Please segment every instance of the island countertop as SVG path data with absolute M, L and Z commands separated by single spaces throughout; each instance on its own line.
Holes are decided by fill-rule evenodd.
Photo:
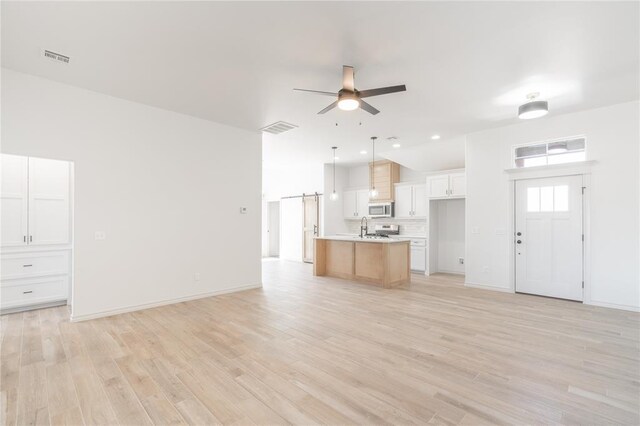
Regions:
M 400 243 L 407 243 L 410 241 L 405 240 L 390 238 L 372 238 L 355 236 L 337 235 L 338 236 L 333 236 L 315 237 L 316 240 L 346 241 L 350 242 L 369 243 L 397 244 Z

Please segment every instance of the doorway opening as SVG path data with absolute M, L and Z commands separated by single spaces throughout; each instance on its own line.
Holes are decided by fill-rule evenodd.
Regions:
M 272 201 L 267 203 L 267 221 L 268 257 L 279 257 L 280 253 L 280 201 Z
M 2 182 L 0 194 L 2 209 L 0 248 L 2 263 L 0 278 L 2 289 L 1 314 L 61 305 L 72 305 L 73 287 L 73 195 L 74 171 L 73 162 L 17 155 L 1 154 L 2 172 Z

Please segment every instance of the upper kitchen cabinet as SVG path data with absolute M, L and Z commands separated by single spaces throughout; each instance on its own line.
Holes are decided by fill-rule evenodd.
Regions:
M 426 186 L 423 184 L 397 184 L 395 187 L 395 218 L 417 218 L 426 217 L 427 207 Z
M 395 183 L 399 182 L 400 174 L 400 167 L 397 163 L 387 160 L 381 160 L 369 164 L 369 175 L 370 181 L 378 192 L 377 196 L 369 198 L 371 202 L 393 202 L 395 198 L 395 192 L 394 187 Z
M 360 190 L 348 190 L 343 192 L 343 207 L 344 217 L 347 219 L 358 219 L 363 216 L 367 216 L 368 214 L 369 193 L 367 189 Z
M 427 188 L 428 198 L 432 199 L 451 198 L 464 198 L 466 195 L 466 174 L 463 172 L 456 172 L 430 176 L 427 179 Z
M 8 155 L 2 154 L 2 220 L 1 243 L 3 247 L 66 244 L 70 242 L 70 163 L 63 161 Z

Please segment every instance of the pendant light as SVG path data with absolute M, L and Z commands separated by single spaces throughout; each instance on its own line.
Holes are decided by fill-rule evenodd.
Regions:
M 535 100 L 539 95 L 538 91 L 527 95 L 528 102 L 520 106 L 518 110 L 518 117 L 521 119 L 532 119 L 542 117 L 548 113 L 548 101 L 537 101 Z
M 335 145 L 333 148 L 332 146 L 333 154 L 333 191 L 330 196 L 330 200 L 335 201 L 339 198 L 338 194 L 336 191 L 335 183 L 336 163 L 335 165 L 336 159 L 336 152 L 337 148 Z
M 374 177 L 375 169 L 375 140 L 378 138 L 374 136 L 372 138 L 371 136 L 372 144 L 372 164 L 370 176 L 371 184 L 370 194 L 370 199 L 376 199 L 379 193 L 375 187 L 375 181 Z

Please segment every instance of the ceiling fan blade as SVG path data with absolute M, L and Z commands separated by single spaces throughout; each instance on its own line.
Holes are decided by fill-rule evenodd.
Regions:
M 361 98 L 369 97 L 387 94 L 399 92 L 406 91 L 406 85 L 398 85 L 396 86 L 392 86 L 380 88 L 364 90 L 358 92 L 358 96 Z
M 373 115 L 375 115 L 379 113 L 379 112 L 381 112 L 371 105 L 367 103 L 362 100 L 360 100 L 360 108 L 368 112 Z
M 343 89 L 353 92 L 355 89 L 354 84 L 355 86 L 354 79 L 354 69 L 352 66 L 348 66 L 344 65 L 343 68 Z
M 338 105 L 338 101 L 336 101 L 334 102 L 319 112 L 317 113 L 319 114 L 323 114 L 331 110 L 337 106 Z
M 299 91 L 314 93 L 328 96 L 332 96 L 337 97 L 338 95 L 338 93 L 314 90 L 304 89 L 295 88 L 292 90 Z

